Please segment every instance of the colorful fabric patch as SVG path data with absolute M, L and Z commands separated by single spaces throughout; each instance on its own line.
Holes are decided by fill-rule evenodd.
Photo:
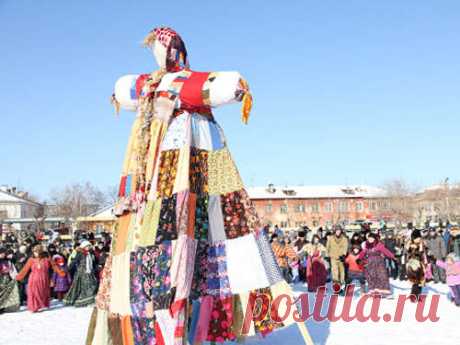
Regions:
M 110 304 L 110 300 L 111 278 L 112 274 L 111 270 L 112 266 L 112 255 L 109 255 L 106 260 L 101 276 L 101 279 L 97 295 L 95 301 L 96 307 L 101 310 L 108 311 Z
M 185 146 L 189 146 L 191 141 L 189 128 L 190 126 L 190 115 L 186 113 L 182 113 L 182 114 L 174 118 L 171 122 L 169 126 L 166 134 L 161 145 L 161 151 L 170 150 L 180 149 Z
M 191 299 L 196 299 L 206 294 L 207 286 L 207 277 L 208 249 L 209 245 L 207 241 L 197 241 L 197 248 L 195 257 L 194 270 L 191 290 L 190 295 Z
M 208 176 L 209 194 L 217 194 L 215 195 L 225 194 L 243 189 L 243 182 L 227 148 L 223 148 L 225 149 L 209 152 L 208 163 L 208 170 L 209 178 Z
M 156 236 L 156 243 L 160 243 L 166 240 L 173 240 L 177 239 L 176 218 L 176 208 L 177 196 L 175 193 L 172 197 L 163 199 L 161 206 L 158 229 Z
M 190 178 L 190 191 L 195 194 L 200 195 L 208 193 L 208 151 L 198 149 L 191 147 L 190 164 L 189 176 Z
M 182 234 L 187 234 L 187 231 L 189 219 L 189 205 L 190 195 L 189 191 L 185 191 L 177 194 L 176 201 L 176 226 L 177 232 L 179 236 Z
M 208 208 L 208 195 L 199 195 L 196 200 L 195 215 L 194 238 L 198 240 L 208 240 L 209 225 Z
M 138 242 L 139 246 L 149 246 L 154 244 L 155 242 L 158 227 L 160 216 L 160 211 L 162 203 L 162 199 L 157 199 L 153 201 L 151 199 L 147 202 L 142 221 L 139 237 L 140 237 Z
M 221 200 L 220 196 L 216 195 L 209 195 L 208 209 L 209 225 L 209 240 L 211 243 L 215 242 L 224 241 L 226 238 L 223 216 L 222 211 Z
M 228 239 L 240 237 L 249 234 L 251 231 L 250 225 L 247 217 L 250 214 L 246 214 L 247 209 L 244 205 L 249 201 L 244 199 L 248 196 L 239 191 L 235 192 L 232 192 L 221 196 L 222 211 L 224 220 L 224 226 L 226 235 Z
M 120 254 L 124 252 L 126 247 L 126 242 L 128 234 L 130 224 L 131 220 L 131 213 L 125 213 L 117 219 L 117 223 L 116 228 L 114 233 L 112 246 L 114 255 Z
M 167 150 L 167 151 L 161 151 L 160 162 L 157 189 L 157 198 L 170 197 L 172 196 L 177 170 L 180 150 Z
M 270 285 L 273 285 L 283 280 L 282 274 L 270 244 L 265 236 L 262 232 L 253 235 L 255 235 L 256 242 L 262 259 L 262 260 L 266 275 Z
M 192 283 L 196 249 L 197 245 L 197 241 L 189 238 L 186 234 L 179 235 L 179 237 L 175 245 L 172 259 L 171 272 L 171 285 L 176 287 L 175 300 L 176 301 L 188 298 L 190 293 Z
M 259 289 L 255 291 L 250 293 L 249 302 L 249 308 L 253 309 L 255 331 L 265 336 L 272 332 L 274 329 L 278 328 L 283 327 L 283 323 L 278 323 L 271 319 L 270 307 L 273 300 L 273 297 L 271 293 L 270 288 L 265 288 L 263 289 Z M 265 315 L 265 317 L 261 320 L 256 316 Z M 263 298 L 257 298 L 262 294 Z
M 169 241 L 165 241 L 160 244 L 148 247 L 142 259 L 142 272 L 144 276 L 143 283 L 144 292 L 149 300 L 153 301 L 154 310 L 169 308 L 172 297 L 170 272 L 172 257 L 172 243 Z
M 133 330 L 134 344 L 137 345 L 157 345 L 156 338 L 154 327 L 154 318 L 145 318 L 133 317 L 131 320 Z
M 149 301 L 149 300 L 143 288 L 143 258 L 147 248 L 138 248 L 137 251 L 130 253 L 130 299 L 132 314 L 135 317 L 146 317 L 145 313 L 146 309 L 146 305 Z
M 233 306 L 232 297 L 225 298 L 214 298 L 212 311 L 207 340 L 213 342 L 223 342 L 227 340 L 234 340 L 235 337 L 232 331 L 233 314 L 232 313 Z
M 231 293 L 227 269 L 227 262 L 225 246 L 225 242 L 221 242 L 219 243 L 215 243 L 209 246 L 208 251 L 207 274 L 207 289 L 206 294 L 219 297 L 228 297 Z
M 209 130 L 211 135 L 212 145 L 212 150 L 220 150 L 224 148 L 225 146 L 225 140 L 223 132 L 219 125 L 215 122 L 213 121 L 209 121 Z
M 184 191 L 189 190 L 190 180 L 189 176 L 190 160 L 190 146 L 186 146 L 180 149 L 176 178 L 174 184 L 173 193 L 179 193 Z
M 213 150 L 213 143 L 212 136 L 210 130 L 210 121 L 207 117 L 197 114 L 193 114 L 191 120 L 191 130 L 192 136 L 191 145 L 195 148 L 209 151 Z

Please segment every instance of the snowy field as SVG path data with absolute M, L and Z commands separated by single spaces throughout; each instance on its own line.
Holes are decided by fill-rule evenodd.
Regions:
M 311 320 L 307 321 L 307 326 L 316 345 L 401 345 L 405 344 L 428 345 L 460 345 L 460 309 L 448 301 L 447 296 L 448 288 L 444 285 L 429 284 L 423 291 L 429 295 L 428 302 L 433 294 L 441 295 L 438 311 L 439 321 L 434 323 L 429 321 L 421 323 L 415 320 L 415 305 L 407 301 L 403 318 L 401 323 L 379 321 L 362 323 L 357 321 L 347 322 L 342 321 L 332 322 L 327 321 L 317 322 Z M 33 314 L 25 310 L 15 313 L 0 315 L 0 345 L 81 345 L 85 343 L 86 330 L 91 311 L 90 307 L 78 309 L 70 307 L 63 307 L 57 303 L 53 303 L 51 310 Z M 303 344 L 302 340 L 296 326 L 292 326 L 267 336 L 263 344 Z M 396 307 L 397 298 L 382 300 L 379 314 L 382 315 L 387 312 L 393 313 Z M 408 282 L 392 282 L 394 290 L 394 295 L 409 293 L 410 287 Z M 304 287 L 299 285 L 294 288 L 298 294 L 304 291 Z M 260 339 L 251 339 L 246 343 L 251 344 L 261 343 Z M 339 305 L 344 300 L 340 297 Z

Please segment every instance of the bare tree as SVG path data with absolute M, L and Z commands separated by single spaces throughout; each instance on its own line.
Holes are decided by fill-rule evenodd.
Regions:
M 387 205 L 385 212 L 389 214 L 393 221 L 397 223 L 398 225 L 407 222 L 412 221 L 418 210 L 415 201 L 414 203 L 415 188 L 411 186 L 405 181 L 400 178 L 399 179 L 395 179 L 385 182 L 382 188 L 385 192 L 385 198 Z M 377 209 L 377 213 L 383 211 Z
M 116 203 L 118 199 L 118 187 L 117 185 L 114 185 L 107 187 L 105 194 L 106 200 L 110 205 L 112 205 Z
M 68 185 L 61 188 L 53 189 L 50 194 L 51 200 L 56 206 L 58 214 L 68 219 L 74 219 L 80 216 L 86 216 L 109 204 L 112 200 L 108 200 L 108 195 L 89 182 L 77 183 Z

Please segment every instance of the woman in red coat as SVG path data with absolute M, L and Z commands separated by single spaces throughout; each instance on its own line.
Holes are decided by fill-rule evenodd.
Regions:
M 36 312 L 41 309 L 49 307 L 50 297 L 50 288 L 49 269 L 51 268 L 60 275 L 65 275 L 54 263 L 54 262 L 44 255 L 42 245 L 36 245 L 33 249 L 33 257 L 28 259 L 26 264 L 16 277 L 16 280 L 20 281 L 24 279 L 30 270 L 31 272 L 28 282 L 27 289 L 27 307 L 29 311 Z

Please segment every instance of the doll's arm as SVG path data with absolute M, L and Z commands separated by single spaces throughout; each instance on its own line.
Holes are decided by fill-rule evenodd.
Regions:
M 136 111 L 138 106 L 138 101 L 143 87 L 148 74 L 142 74 L 140 75 L 127 75 L 123 76 L 117 80 L 114 87 L 114 92 L 111 101 L 115 108 L 117 112 L 121 109 L 129 111 Z
M 212 107 L 216 107 L 221 105 L 238 102 L 242 102 L 242 121 L 247 124 L 252 106 L 252 96 L 249 90 L 249 87 L 247 83 L 240 74 L 239 72 L 232 71 L 230 72 L 216 72 L 210 73 L 208 79 L 203 86 L 203 94 L 205 99 L 205 103 Z

